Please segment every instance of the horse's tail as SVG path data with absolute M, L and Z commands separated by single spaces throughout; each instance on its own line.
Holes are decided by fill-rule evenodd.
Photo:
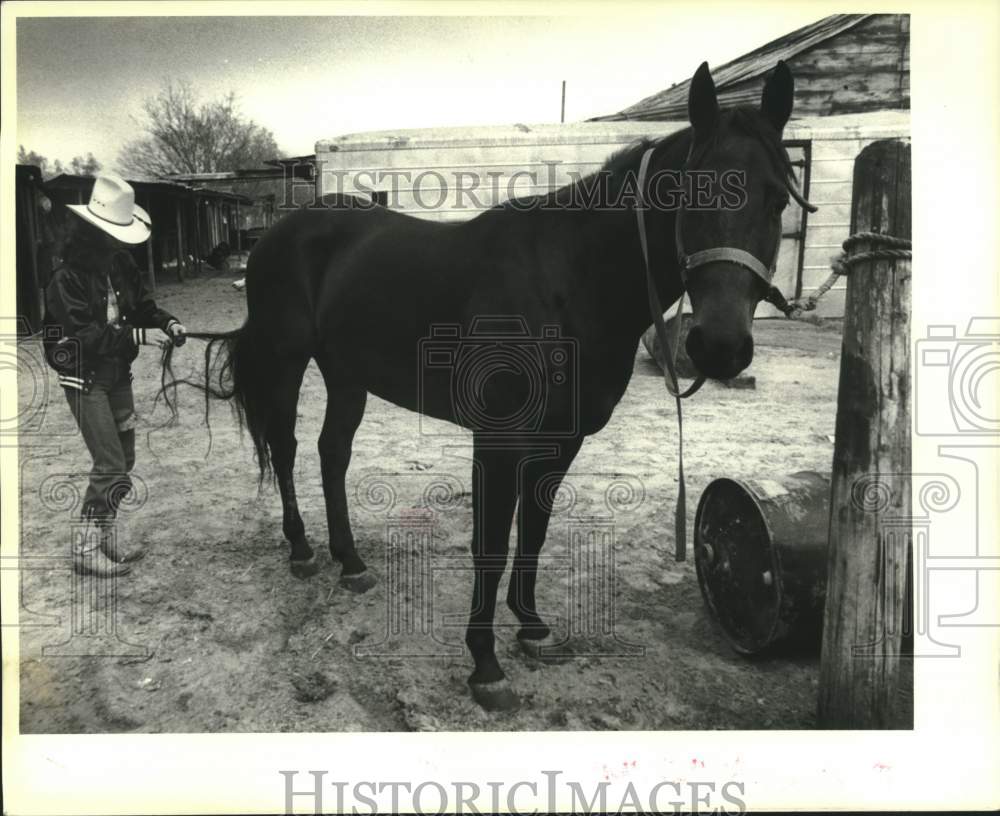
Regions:
M 272 400 L 268 380 L 270 368 L 267 364 L 271 355 L 271 344 L 265 341 L 248 321 L 242 328 L 227 332 L 188 332 L 186 337 L 205 341 L 203 382 L 175 376 L 172 367 L 173 345 L 167 345 L 162 356 L 161 386 L 157 399 L 162 395 L 175 420 L 177 416 L 176 392 L 178 385 L 188 385 L 202 391 L 205 396 L 205 420 L 210 432 L 209 417 L 210 399 L 215 398 L 229 402 L 237 418 L 241 431 L 245 428 L 250 434 L 254 447 L 261 481 L 272 472 L 270 454 L 266 439 L 266 432 Z

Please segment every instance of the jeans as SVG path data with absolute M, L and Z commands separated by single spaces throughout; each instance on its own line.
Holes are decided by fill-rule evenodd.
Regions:
M 68 403 L 93 461 L 83 505 L 82 516 L 107 523 L 115 518 L 121 501 L 133 487 L 129 474 L 135 463 L 135 427 L 136 423 L 129 365 L 122 361 L 113 361 L 102 369 L 88 393 L 64 387 Z

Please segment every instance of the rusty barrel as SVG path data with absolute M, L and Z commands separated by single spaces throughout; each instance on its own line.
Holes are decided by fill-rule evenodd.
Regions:
M 707 486 L 700 499 L 696 515 L 694 540 L 696 569 L 703 598 L 734 649 L 743 654 L 759 654 L 780 644 L 805 650 L 819 649 L 826 587 L 830 491 L 830 476 L 804 470 L 778 480 L 754 480 L 716 479 Z

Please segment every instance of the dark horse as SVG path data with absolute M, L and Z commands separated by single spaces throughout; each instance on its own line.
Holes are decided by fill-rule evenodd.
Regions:
M 713 79 L 704 63 L 693 76 L 689 99 L 690 128 L 656 141 L 644 141 L 613 156 L 600 172 L 546 195 L 505 203 L 460 224 L 432 223 L 339 195 L 285 217 L 263 236 L 250 256 L 246 279 L 248 319 L 238 332 L 203 336 L 219 342 L 223 361 L 222 396 L 232 398 L 253 439 L 262 476 L 272 471 L 279 487 L 293 573 L 303 578 L 317 569 L 297 505 L 294 481 L 296 405 L 306 366 L 315 359 L 329 395 L 319 445 L 331 554 L 342 566 L 341 584 L 352 591 L 365 591 L 376 582 L 354 546 L 344 479 L 369 392 L 394 404 L 473 429 L 473 592 L 466 641 L 476 666 L 469 680 L 476 700 L 489 709 L 509 709 L 518 703 L 496 658 L 493 625 L 499 584 L 508 561 L 508 538 L 517 505 L 518 537 L 506 602 L 521 624 L 517 638 L 534 650 L 551 632 L 536 610 L 535 580 L 555 490 L 586 437 L 603 429 L 630 381 L 638 340 L 651 321 L 635 208 L 627 195 L 645 151 L 653 149 L 648 176 L 680 169 L 737 173 L 745 192 L 738 208 L 684 206 L 683 243 L 688 252 L 723 246 L 742 250 L 771 266 L 780 240 L 781 213 L 796 189 L 780 136 L 792 110 L 793 82 L 789 68 L 780 62 L 767 81 L 760 106 L 719 111 Z M 685 347 L 701 374 L 730 379 L 752 362 L 752 314 L 769 287 L 744 265 L 724 259 L 702 264 L 686 283 L 695 314 Z M 651 266 L 661 303 L 672 304 L 683 295 L 675 233 L 676 208 L 650 207 L 645 216 Z M 481 349 L 484 330 L 495 349 L 504 335 L 519 349 L 533 344 L 535 367 L 500 364 L 480 371 L 463 400 L 448 372 L 466 344 Z M 541 387 L 541 410 L 524 412 Z M 598 201 L 605 192 L 621 206 Z

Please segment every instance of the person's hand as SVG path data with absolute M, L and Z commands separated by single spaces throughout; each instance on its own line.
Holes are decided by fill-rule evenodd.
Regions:
M 183 345 L 186 341 L 186 330 L 184 326 L 178 322 L 173 322 L 168 329 L 168 333 L 174 346 L 179 347 Z

